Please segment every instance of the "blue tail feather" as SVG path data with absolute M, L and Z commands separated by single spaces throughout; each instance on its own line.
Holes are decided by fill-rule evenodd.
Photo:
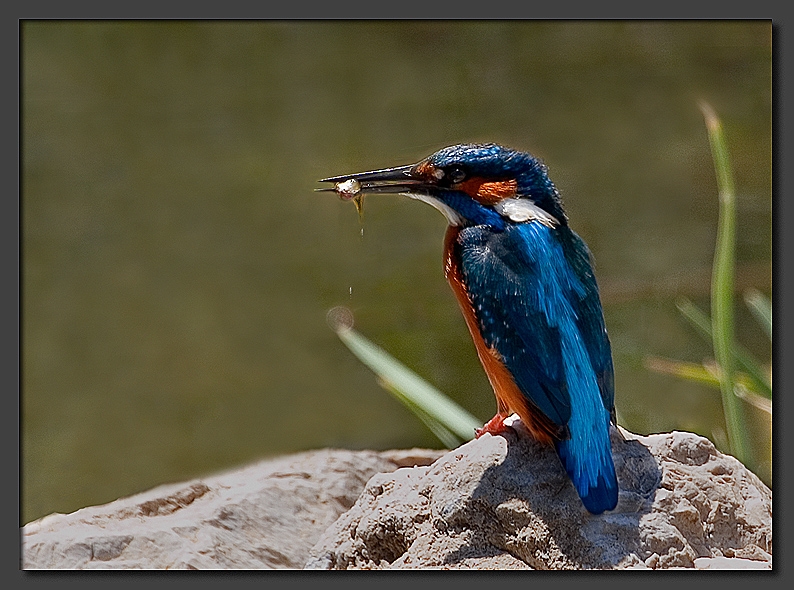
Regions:
M 598 514 L 616 507 L 618 499 L 618 486 L 614 466 L 609 448 L 604 453 L 594 452 L 585 457 L 578 457 L 575 450 L 575 446 L 570 444 L 570 438 L 556 443 L 557 452 L 586 509 L 593 514 Z

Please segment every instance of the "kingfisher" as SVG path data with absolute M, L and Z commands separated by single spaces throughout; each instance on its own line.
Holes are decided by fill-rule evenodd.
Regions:
M 585 508 L 595 515 L 617 507 L 618 485 L 611 451 L 610 424 L 617 424 L 614 406 L 614 374 L 611 351 L 590 252 L 584 241 L 570 228 L 559 192 L 549 177 L 546 164 L 530 154 L 492 143 L 452 145 L 439 150 L 418 163 L 321 179 L 335 186 L 318 190 L 336 191 L 343 199 L 355 198 L 358 208 L 363 194 L 399 194 L 430 204 L 444 215 L 448 223 L 444 244 L 444 273 L 459 305 L 483 367 L 493 389 L 497 404 L 497 413 L 475 435 L 504 433 L 508 427 L 504 419 L 516 413 L 533 438 L 554 447 Z

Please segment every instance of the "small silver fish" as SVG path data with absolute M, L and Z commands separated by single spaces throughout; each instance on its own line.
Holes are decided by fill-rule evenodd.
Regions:
M 356 180 L 352 178 L 335 184 L 335 190 L 342 200 L 349 200 L 357 197 L 361 190 L 361 184 Z
M 335 190 L 341 199 L 346 200 L 353 200 L 360 219 L 363 215 L 363 194 L 361 194 L 361 185 L 359 181 L 351 178 L 341 182 L 336 183 Z

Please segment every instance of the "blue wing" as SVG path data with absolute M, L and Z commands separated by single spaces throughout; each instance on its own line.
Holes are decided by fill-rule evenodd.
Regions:
M 578 300 L 578 305 L 574 306 L 577 314 L 576 323 L 585 345 L 597 380 L 604 407 L 609 411 L 614 421 L 614 373 L 610 341 L 607 334 L 598 288 L 593 270 L 590 252 L 583 240 L 574 232 L 567 227 L 558 230 L 569 247 L 564 248 L 566 259 L 584 288 L 584 297 Z
M 605 328 L 596 284 L 586 247 L 578 236 L 566 228 L 552 230 L 538 223 L 509 225 L 501 233 L 483 226 L 462 228 L 458 237 L 459 257 L 463 278 L 486 344 L 498 351 L 524 395 L 554 423 L 564 427 L 570 418 L 571 404 L 562 359 L 560 334 L 562 314 L 572 315 L 595 373 L 604 407 L 612 411 L 614 396 L 614 382 L 610 347 Z M 553 233 L 562 230 L 571 235 L 571 247 L 565 249 Z

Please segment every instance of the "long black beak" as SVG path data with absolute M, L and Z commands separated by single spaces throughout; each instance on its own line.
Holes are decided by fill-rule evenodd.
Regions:
M 337 192 L 337 184 L 348 181 L 353 181 L 357 182 L 356 192 L 367 193 L 401 193 L 424 184 L 423 180 L 413 174 L 414 165 L 406 165 L 391 168 L 331 177 L 318 180 L 324 182 L 334 183 L 334 187 L 326 187 L 314 189 L 320 192 Z

